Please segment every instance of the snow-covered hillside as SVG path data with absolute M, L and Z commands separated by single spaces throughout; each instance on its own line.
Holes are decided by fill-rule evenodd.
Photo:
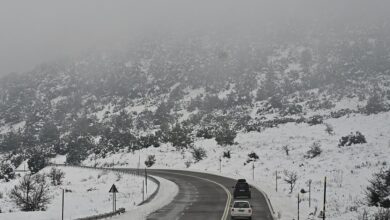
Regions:
M 52 220 L 61 218 L 61 211 L 62 189 L 66 189 L 65 198 L 65 210 L 64 219 L 72 219 L 105 213 L 112 211 L 112 194 L 108 192 L 113 183 L 116 185 L 119 192 L 117 195 L 117 208 L 124 208 L 128 210 L 134 209 L 136 205 L 142 201 L 142 182 L 144 178 L 128 174 L 110 171 L 94 170 L 81 168 L 65 167 L 59 167 L 66 174 L 62 185 L 58 186 L 50 186 L 50 192 L 51 202 L 45 211 L 23 212 L 10 200 L 8 193 L 20 180 L 20 178 L 7 182 L 0 182 L 0 187 L 2 195 L 0 199 L 0 206 L 3 213 L 0 214 L 1 220 L 22 220 L 26 219 L 37 220 Z M 148 192 L 150 193 L 156 190 L 157 185 L 151 181 L 148 185 Z M 51 167 L 47 167 L 38 173 L 45 174 L 49 173 Z
M 390 168 L 389 160 L 390 152 L 390 112 L 374 115 L 363 115 L 357 114 L 335 119 L 330 119 L 323 121 L 334 127 L 334 134 L 330 135 L 325 131 L 326 126 L 322 124 L 312 126 L 305 124 L 288 123 L 275 128 L 270 128 L 260 132 L 239 133 L 236 139 L 237 144 L 232 146 L 224 147 L 219 146 L 213 139 L 199 139 L 195 142 L 195 146 L 204 148 L 207 152 L 207 157 L 199 162 L 195 163 L 190 152 L 186 151 L 178 151 L 168 143 L 156 148 L 149 148 L 133 153 L 120 152 L 95 161 L 92 157 L 83 162 L 88 165 L 96 163 L 100 165 L 108 165 L 105 161 L 113 161 L 115 166 L 122 167 L 138 167 L 139 156 L 142 167 L 148 155 L 156 155 L 156 163 L 152 168 L 186 169 L 186 161 L 192 162 L 188 169 L 219 173 L 219 159 L 224 151 L 231 150 L 231 158 L 222 158 L 222 175 L 252 179 L 252 163 L 247 164 L 248 154 L 254 151 L 260 158 L 254 162 L 255 168 L 255 178 L 254 182 L 269 194 L 271 200 L 283 219 L 292 219 L 296 214 L 296 202 L 298 192 L 302 189 L 308 190 L 308 181 L 312 179 L 312 199 L 310 209 L 308 205 L 308 194 L 300 195 L 303 200 L 301 204 L 302 214 L 307 216 L 317 209 L 317 216 L 322 208 L 324 179 L 326 175 L 328 184 L 327 195 L 327 214 L 329 218 L 338 220 L 357 219 L 366 210 L 370 210 L 365 204 L 365 192 L 373 173 Z M 338 147 L 340 137 L 358 131 L 366 136 L 367 143 Z M 284 181 L 284 170 L 297 172 L 298 178 L 297 183 L 292 194 L 288 192 L 289 186 Z M 318 156 L 311 159 L 304 157 L 314 142 L 320 143 L 322 153 Z M 279 191 L 275 193 L 275 174 L 276 170 L 281 178 L 278 185 Z M 287 146 L 290 150 L 288 156 L 282 146 Z

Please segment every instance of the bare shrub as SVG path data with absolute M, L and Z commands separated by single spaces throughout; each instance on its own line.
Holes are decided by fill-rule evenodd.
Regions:
M 197 147 L 193 148 L 192 152 L 191 152 L 193 157 L 195 161 L 195 162 L 199 162 L 199 161 L 204 159 L 207 155 L 206 151 L 202 148 L 200 147 L 196 148 Z
M 290 171 L 284 170 L 284 176 L 285 174 L 284 181 L 290 185 L 290 189 L 289 193 L 291 194 L 292 193 L 294 188 L 296 184 L 296 182 L 298 178 L 297 173 L 293 171 Z
M 289 152 L 290 150 L 288 145 L 283 146 L 282 148 L 285 152 L 287 156 L 289 156 Z
M 44 175 L 37 174 L 33 176 L 29 175 L 24 176 L 22 180 L 10 191 L 10 196 L 11 200 L 15 202 L 23 211 L 32 211 L 45 210 L 46 205 L 50 203 L 49 188 L 48 184 L 46 182 Z
M 193 161 L 187 160 L 185 163 L 186 168 L 189 168 L 191 166 L 192 162 Z
M 334 130 L 332 125 L 327 123 L 325 123 L 326 128 L 325 129 L 326 132 L 330 135 L 334 135 Z
M 310 150 L 308 150 L 305 156 L 305 158 L 314 158 L 318 156 L 322 153 L 321 144 L 319 142 L 315 142 L 311 145 L 313 146 L 310 146 Z
M 51 180 L 51 184 L 55 186 L 60 185 L 62 185 L 62 182 L 65 177 L 65 173 L 61 170 L 54 167 L 50 170 L 50 171 L 48 175 L 48 176 L 50 179 Z

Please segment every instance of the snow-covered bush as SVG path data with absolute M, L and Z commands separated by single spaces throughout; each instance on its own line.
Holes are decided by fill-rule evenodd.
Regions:
M 49 187 L 46 182 L 44 175 L 37 174 L 33 175 L 25 175 L 21 180 L 18 185 L 14 186 L 10 193 L 11 200 L 15 202 L 23 211 L 34 211 L 45 210 L 46 206 L 50 202 Z
M 10 179 L 14 179 L 15 177 L 15 168 L 11 163 L 7 162 L 4 162 L 0 164 L 0 179 L 4 179 L 8 182 Z
M 373 216 L 375 220 L 390 220 L 390 209 L 380 208 L 376 213 L 375 212 Z
M 192 150 L 192 152 L 191 152 L 193 157 L 195 161 L 195 162 L 199 162 L 199 161 L 204 159 L 207 155 L 206 151 L 203 148 L 199 147 L 198 148 L 194 147 Z
M 159 147 L 160 146 L 159 139 L 156 135 L 150 134 L 148 135 L 139 137 L 137 141 L 137 142 L 141 148 L 147 148 L 151 146 L 155 147 Z
M 209 127 L 204 127 L 206 128 L 202 128 L 197 131 L 196 136 L 197 137 L 201 138 L 202 137 L 206 139 L 210 139 L 213 138 L 213 130 Z
M 367 187 L 366 197 L 367 197 L 368 204 L 371 206 L 378 206 L 386 208 L 390 208 L 390 169 L 388 170 L 382 170 L 378 173 L 374 174 L 373 179 L 370 180 L 370 186 Z
M 341 139 L 339 141 L 339 146 L 351 146 L 353 144 L 360 144 L 367 143 L 365 136 L 362 133 L 358 131 L 354 134 L 352 133 L 349 135 L 341 137 Z
M 156 161 L 155 156 L 156 155 L 148 155 L 147 160 L 144 161 L 146 162 L 144 162 L 147 167 L 150 167 L 154 165 Z
M 320 115 L 315 115 L 311 117 L 307 120 L 307 123 L 312 126 L 315 125 L 324 123 L 323 122 L 323 117 Z
M 259 156 L 254 152 L 252 152 L 248 154 L 248 156 L 247 163 L 258 160 L 259 158 Z
M 314 142 L 310 147 L 310 148 L 307 152 L 305 156 L 305 158 L 314 158 L 318 156 L 322 153 L 321 144 L 318 142 Z
M 297 104 L 290 104 L 286 106 L 282 112 L 281 110 L 281 115 L 293 115 L 302 113 L 303 108 L 302 107 L 301 105 Z
M 54 167 L 50 170 L 50 171 L 48 175 L 49 179 L 50 177 L 51 183 L 51 184 L 55 186 L 60 185 L 61 185 L 63 180 L 65 177 L 65 173 L 61 170 Z
M 229 158 L 230 160 L 231 156 L 231 151 L 229 150 L 223 152 L 223 157 L 225 158 Z

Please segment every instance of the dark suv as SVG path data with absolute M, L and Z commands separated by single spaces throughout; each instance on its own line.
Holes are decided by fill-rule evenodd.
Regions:
M 234 188 L 234 190 L 233 194 L 234 198 L 242 197 L 251 198 L 251 192 L 250 190 L 251 186 L 247 183 L 245 179 L 239 179 L 236 184 L 233 188 Z

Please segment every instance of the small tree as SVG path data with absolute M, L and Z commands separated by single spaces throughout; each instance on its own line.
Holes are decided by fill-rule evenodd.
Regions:
M 40 153 L 34 153 L 28 161 L 27 160 L 28 167 L 32 174 L 34 174 L 38 172 L 46 166 L 48 162 L 47 161 L 44 154 Z
M 231 151 L 229 150 L 223 152 L 223 157 L 225 158 L 229 158 L 230 160 L 231 156 Z
M 248 163 L 252 161 L 255 161 L 259 159 L 259 156 L 254 152 L 252 152 L 248 154 L 247 164 Z
M 195 162 L 199 162 L 199 161 L 204 159 L 207 155 L 206 151 L 202 148 L 200 147 L 196 148 L 197 147 L 193 148 L 192 152 L 191 152 L 193 157 L 195 161 Z
M 230 127 L 227 123 L 223 123 L 219 130 L 216 133 L 215 139 L 218 144 L 222 146 L 231 145 L 235 144 L 234 143 L 234 139 L 236 138 L 237 132 L 230 128 Z
M 314 158 L 320 155 L 322 152 L 321 146 L 319 142 L 315 142 L 311 145 L 313 146 L 310 146 L 310 150 L 308 150 L 305 156 L 307 158 Z
M 156 161 L 155 156 L 156 155 L 148 155 L 147 160 L 144 162 L 147 167 L 150 167 L 154 165 Z
M 284 181 L 290 185 L 290 189 L 289 193 L 291 194 L 292 193 L 296 183 L 297 179 L 298 179 L 297 174 L 297 173 L 293 171 L 289 171 L 285 170 L 284 173 L 285 176 Z
M 183 125 L 177 124 L 168 132 L 168 141 L 172 143 L 172 145 L 178 149 L 188 148 L 188 147 L 192 146 L 193 142 L 193 140 L 191 134 L 191 130 Z
M 36 174 L 35 176 L 29 175 L 24 176 L 18 185 L 14 186 L 10 193 L 10 198 L 24 211 L 33 211 L 44 210 L 47 204 L 49 204 L 50 200 L 49 192 L 49 188 L 47 184 L 43 175 Z
M 367 187 L 366 196 L 368 203 L 371 206 L 378 206 L 386 208 L 390 208 L 390 168 L 389 170 L 385 170 L 387 171 L 382 170 L 378 173 L 374 174 L 373 179 L 370 180 L 370 185 L 371 186 Z
M 287 156 L 289 156 L 289 152 L 290 150 L 288 146 L 289 145 L 286 145 L 281 148 L 285 151 L 285 152 Z
M 57 186 L 57 185 L 61 185 L 63 180 L 65 177 L 65 173 L 61 170 L 54 167 L 52 168 L 51 169 L 48 175 L 49 179 L 50 178 L 52 185 Z

